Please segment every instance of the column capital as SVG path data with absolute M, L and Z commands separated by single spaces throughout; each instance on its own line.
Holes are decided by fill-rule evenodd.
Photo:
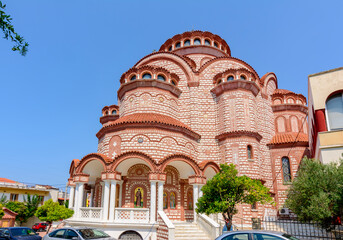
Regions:
M 166 181 L 166 174 L 161 172 L 151 172 L 153 171 L 149 172 L 149 181 L 164 182 Z
M 189 177 L 188 180 L 189 184 L 192 185 L 202 185 L 206 184 L 206 178 L 205 176 L 197 175 L 193 175 Z
M 77 173 L 79 174 L 75 174 L 73 178 L 73 182 L 76 183 L 87 183 L 89 180 L 89 174 L 81 173 Z
M 106 171 L 101 173 L 101 178 L 103 181 L 106 180 L 115 180 L 120 181 L 121 179 L 121 173 L 120 173 L 116 171 Z
M 73 178 L 68 178 L 68 185 L 67 183 L 68 187 L 75 187 L 76 185 Z

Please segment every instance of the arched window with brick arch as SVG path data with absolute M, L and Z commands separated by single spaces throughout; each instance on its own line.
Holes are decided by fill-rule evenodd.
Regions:
M 248 159 L 253 159 L 253 152 L 252 147 L 253 146 L 249 145 L 247 147 L 247 155 Z
M 283 177 L 283 181 L 284 183 L 288 183 L 291 182 L 291 177 L 290 162 L 288 157 L 284 156 L 283 158 L 282 156 L 282 167 Z

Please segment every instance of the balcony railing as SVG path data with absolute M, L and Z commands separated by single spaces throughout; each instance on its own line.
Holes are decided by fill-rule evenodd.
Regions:
M 149 209 L 147 208 L 115 208 L 115 222 L 132 223 L 148 223 L 149 221 Z
M 96 207 L 83 207 L 81 208 L 80 209 L 80 218 L 85 219 L 98 219 L 98 220 L 102 219 L 102 208 Z

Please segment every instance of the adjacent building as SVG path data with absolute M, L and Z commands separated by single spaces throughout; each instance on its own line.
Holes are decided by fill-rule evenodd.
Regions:
M 69 224 L 101 227 L 115 237 L 122 239 L 125 234 L 156 239 L 173 239 L 188 226 L 199 225 L 212 240 L 219 228 L 218 222 L 204 215 L 195 213 L 197 199 L 202 195 L 201 187 L 218 172 L 221 163 L 234 163 L 240 174 L 262 181 L 270 190 L 277 205 L 240 205 L 236 220 L 243 219 L 245 226 L 251 227 L 252 219 L 261 219 L 270 214 L 288 214 L 288 210 L 284 208 L 287 190 L 297 171 L 300 161 L 308 152 L 307 102 L 305 96 L 287 90 L 279 89 L 276 75 L 270 72 L 260 77 L 253 67 L 244 61 L 232 56 L 230 48 L 226 41 L 217 35 L 208 32 L 192 31 L 177 35 L 167 40 L 158 51 L 143 57 L 119 79 L 121 85 L 117 92 L 118 105 L 104 106 L 100 120 L 102 127 L 96 135 L 98 139 L 98 151 L 72 161 L 69 169 L 70 207 L 76 211 Z
M 40 205 L 44 204 L 44 202 L 50 199 L 54 201 L 58 201 L 58 200 L 63 194 L 60 193 L 58 189 L 48 185 L 36 185 L 30 186 L 30 185 L 18 182 L 5 178 L 0 178 L 0 198 L 6 198 L 3 200 L 10 201 L 16 201 L 23 202 L 27 199 L 27 195 L 30 194 L 31 196 L 36 195 L 40 198 Z M 0 226 L 13 226 L 15 222 L 14 221 L 16 214 L 8 209 L 4 208 L 5 212 L 5 217 L 0 222 Z M 30 227 L 36 222 L 40 222 L 38 218 L 34 216 L 27 221 L 24 225 Z
M 343 67 L 334 69 L 309 75 L 308 79 L 309 115 L 309 142 L 311 157 L 318 159 L 324 163 L 338 162 L 340 158 L 343 158 L 343 83 Z
M 58 200 L 58 196 L 59 190 L 56 188 L 50 186 L 44 185 L 38 185 L 30 186 L 27 184 L 22 183 L 12 180 L 4 178 L 0 178 L 0 197 L 5 197 L 7 201 L 16 201 L 23 202 L 27 196 L 28 194 L 33 195 L 37 195 L 39 196 L 41 200 L 41 204 L 50 199 L 53 199 L 53 201 L 57 201 Z

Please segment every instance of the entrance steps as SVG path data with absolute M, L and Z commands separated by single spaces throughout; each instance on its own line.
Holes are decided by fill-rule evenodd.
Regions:
M 195 223 L 189 222 L 173 222 L 173 223 L 175 227 L 175 240 L 211 240 L 209 236 Z

